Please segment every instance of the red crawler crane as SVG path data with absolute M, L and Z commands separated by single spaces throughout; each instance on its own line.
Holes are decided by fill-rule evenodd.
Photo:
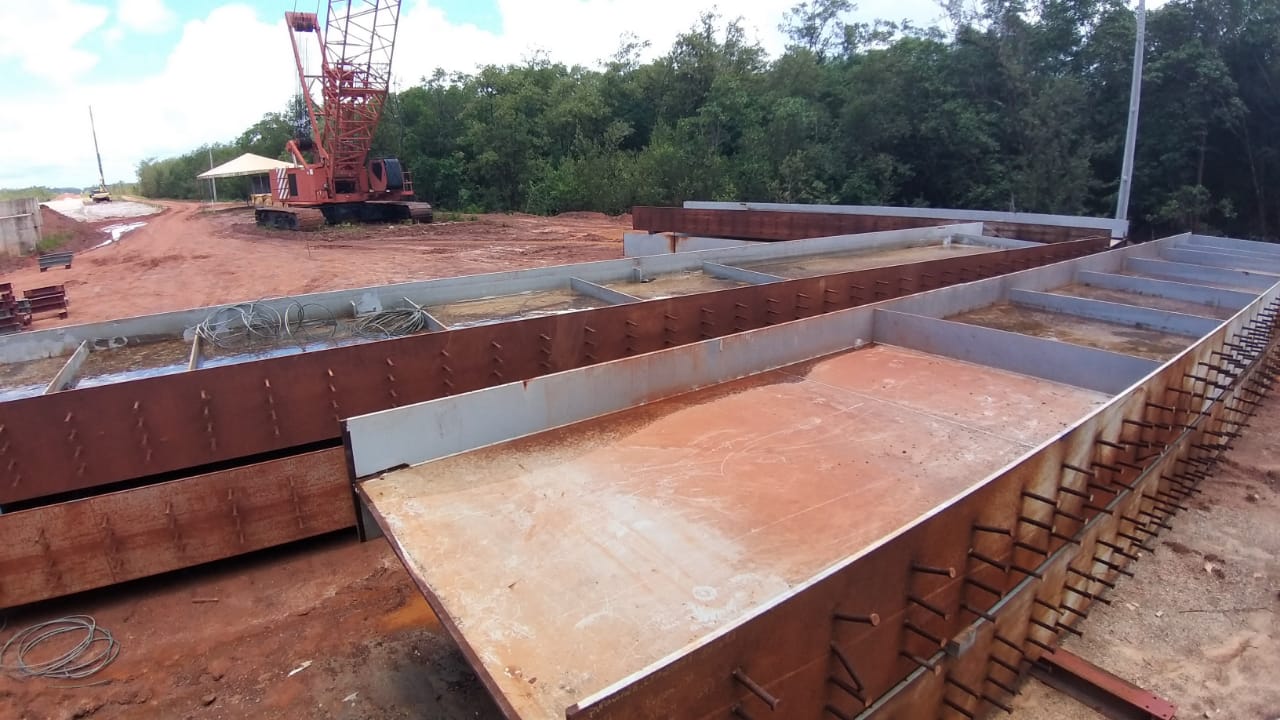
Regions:
M 288 141 L 286 148 L 299 166 L 275 171 L 271 205 L 258 205 L 255 216 L 260 225 L 297 230 L 315 230 L 325 223 L 413 220 L 430 223 L 433 211 L 428 203 L 415 202 L 410 175 L 395 158 L 369 158 L 371 142 L 389 91 L 392 58 L 400 8 L 400 0 L 330 0 L 323 36 L 316 13 L 285 13 L 306 108 L 309 135 Z M 307 72 L 300 46 L 299 33 L 313 33 L 321 50 L 319 72 Z M 317 85 L 321 104 L 317 104 L 313 92 Z

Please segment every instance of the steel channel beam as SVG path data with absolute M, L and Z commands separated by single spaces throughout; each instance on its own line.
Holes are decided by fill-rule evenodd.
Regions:
M 985 278 L 1088 254 L 1100 246 L 1097 240 L 1023 248 L 668 298 L 369 343 L 75 390 L 0 404 L 0 505 L 231 461 L 247 462 L 266 453 L 339 441 L 339 419 L 788 321 L 953 284 Z
M 1010 238 L 970 234 L 958 232 L 953 235 L 953 239 L 961 241 L 968 244 L 981 245 L 988 245 L 996 247 L 1023 247 L 1036 244 L 1032 242 Z
M 1280 258 L 1257 256 L 1250 256 L 1212 249 L 1186 249 L 1176 246 L 1162 251 L 1162 255 L 1170 261 L 1189 263 L 1208 266 L 1280 274 Z
M 877 308 L 875 315 L 876 341 L 900 346 L 1110 394 L 1121 393 L 1159 367 L 1159 363 L 1144 358 L 979 326 Z
M 780 276 L 716 263 L 704 262 L 701 269 L 708 276 L 753 284 L 764 284 L 786 280 L 787 278 Z
M 1142 275 L 1208 285 L 1227 285 L 1233 287 L 1262 291 L 1267 289 L 1276 282 L 1277 276 L 1240 270 L 1210 267 L 1196 264 L 1144 258 L 1131 258 L 1126 263 L 1126 269 Z
M 638 302 L 642 299 L 625 293 L 575 277 L 571 277 L 569 282 L 570 288 L 573 292 L 605 302 L 612 304 L 621 304 Z
M 1009 301 L 1016 305 L 1063 314 L 1067 314 L 1145 329 L 1197 338 L 1204 336 L 1220 324 L 1218 319 L 1115 302 L 1018 289 L 1012 289 L 1009 294 Z
M 1280 257 L 1280 244 L 1221 237 L 1208 236 L 1192 234 L 1186 237 L 1186 241 L 1197 246 L 1244 251 L 1269 255 L 1275 257 Z
M 71 355 L 63 366 L 47 386 L 43 394 L 50 394 L 60 392 L 73 383 L 79 370 L 89 353 L 88 343 L 82 342 L 78 349 Z
M 860 215 L 841 212 L 792 212 L 761 210 L 730 210 L 657 207 L 634 207 L 633 212 L 633 228 L 654 233 L 668 233 L 765 241 L 792 240 L 802 238 L 933 226 L 948 223 L 945 219 L 901 216 L 892 213 L 883 215 Z M 1093 229 L 996 221 L 984 223 L 999 235 L 1026 241 L 1045 243 L 1063 242 L 1091 237 L 1104 238 L 1110 235 L 1109 231 Z
M 1217 433 L 1233 433 L 1244 420 L 1232 406 L 1256 373 L 1263 373 L 1261 346 L 1247 354 L 1247 371 L 1232 370 L 1218 359 L 1229 343 L 1255 342 L 1260 327 L 1274 350 L 1279 288 L 1274 288 L 1242 312 L 1103 407 L 1007 469 L 978 484 L 879 545 L 854 556 L 735 624 L 585 699 L 567 711 L 572 720 L 619 718 L 724 718 L 738 708 L 752 716 L 767 712 L 756 693 L 733 681 L 734 671 L 745 670 L 756 684 L 797 716 L 816 716 L 829 706 L 842 718 L 934 718 L 948 706 L 974 718 L 1009 698 L 991 680 L 1014 686 L 1022 680 L 995 661 L 1021 669 L 1054 647 L 1067 627 L 1075 629 L 1093 601 L 1119 580 L 1114 568 L 1128 563 L 1112 547 L 1132 547 L 1124 535 L 1148 537 L 1169 507 L 1154 501 L 1189 458 L 1202 457 Z M 924 653 L 903 630 L 903 617 L 927 623 L 934 634 L 950 640 L 950 652 Z M 838 613 L 877 613 L 878 625 L 839 623 Z M 964 568 L 953 580 L 920 574 L 920 566 Z M 909 597 L 920 596 L 944 616 L 924 612 Z M 1008 566 L 1003 570 L 973 559 L 974 551 Z M 977 580 L 997 590 L 996 598 L 973 583 Z M 1088 482 L 1115 490 L 1092 490 Z
M 1124 238 L 1127 234 L 1128 222 L 1115 219 L 1030 213 L 1017 213 L 940 208 L 928 208 L 872 206 L 824 205 L 743 202 L 687 201 L 682 206 L 687 209 L 736 211 L 747 210 L 786 212 L 808 212 L 918 218 L 925 218 L 940 221 L 952 218 L 1009 225 L 1075 228 L 1094 231 L 1106 231 L 1112 238 Z
M 0 609 L 66 595 L 204 563 L 350 527 L 355 519 L 342 449 L 334 448 L 138 488 L 30 509 L 0 516 L 6 542 L 0 544 Z
M 192 338 L 191 345 L 191 349 L 189 354 L 187 371 L 192 371 L 198 369 L 202 358 L 202 351 L 203 339 L 198 333 Z
M 1190 302 L 1215 307 L 1242 309 L 1256 298 L 1256 294 L 1210 287 L 1188 283 L 1090 271 L 1079 271 L 1076 276 L 1077 282 L 1088 286 Z
M 450 330 L 451 328 L 427 311 L 423 310 L 427 325 L 428 330 L 435 332 Z
M 1171 248 L 1188 251 L 1213 253 L 1218 255 L 1249 259 L 1259 259 L 1267 261 L 1280 261 L 1280 253 L 1261 251 L 1250 249 L 1243 249 L 1201 244 L 1192 239 L 1188 238 L 1172 245 Z
M 1043 682 L 1075 698 L 1088 706 L 1100 711 L 1103 716 L 1117 720 L 1174 720 L 1177 707 L 1162 698 L 1140 688 L 1080 657 L 1059 647 L 1054 652 L 1043 655 L 1031 667 L 1032 675 Z

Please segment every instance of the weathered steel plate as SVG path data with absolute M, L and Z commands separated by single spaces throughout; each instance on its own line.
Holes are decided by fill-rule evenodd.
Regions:
M 1084 255 L 1101 248 L 1104 241 L 1085 241 L 1015 249 L 648 301 L 318 351 L 82 389 L 0 403 L 0 506 L 231 461 L 238 461 L 340 439 L 339 419 L 660 349 Z
M 0 516 L 5 542 L 0 544 L 0 607 L 9 607 L 91 589 L 229 557 L 353 526 L 354 510 L 342 449 L 334 448 L 104 495 L 26 510 Z
M 890 216 L 751 210 L 716 210 L 637 206 L 632 211 L 634 229 L 655 233 L 670 232 L 688 235 L 773 241 L 933 226 L 948 224 L 948 220 Z M 1017 223 L 986 222 L 986 226 L 999 236 L 1044 243 L 1055 243 L 1094 237 L 1101 239 L 1105 247 L 1104 231 L 1091 229 Z
M 360 485 L 407 566 L 513 718 L 557 718 L 582 697 L 719 630 L 861 548 L 869 547 L 979 478 L 1025 453 L 1107 398 L 1098 393 L 887 346 L 874 346 L 636 408 L 624 413 L 398 471 Z

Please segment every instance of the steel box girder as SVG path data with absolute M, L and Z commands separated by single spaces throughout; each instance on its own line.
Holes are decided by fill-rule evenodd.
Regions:
M 710 292 L 369 343 L 40 396 L 0 404 L 0 506 L 231 461 L 245 461 L 286 450 L 339 441 L 340 419 L 810 316 L 1085 255 L 1103 247 L 1103 240 L 1081 240 Z
M 213 561 L 350 527 L 355 519 L 342 449 L 334 448 L 102 495 L 24 510 L 0 516 L 0 525 L 9 541 L 0 546 L 0 608 L 25 604 Z
M 633 228 L 654 233 L 671 232 L 688 235 L 768 241 L 778 241 L 858 233 L 945 225 L 947 220 L 881 215 L 855 215 L 832 213 L 749 210 L 718 210 L 639 206 L 632 209 Z M 1052 243 L 1098 237 L 1105 246 L 1107 232 L 1092 229 L 1017 223 L 985 222 L 997 235 L 1044 243 Z
M 746 674 L 792 716 L 854 718 L 978 717 L 1009 698 L 992 680 L 1013 687 L 1021 680 L 993 658 L 1020 668 L 1054 645 L 1064 626 L 1075 628 L 1095 597 L 1119 578 L 1113 567 L 1128 564 L 1111 546 L 1132 549 L 1137 518 L 1147 535 L 1171 507 L 1165 500 L 1186 475 L 1186 462 L 1199 462 L 1245 421 L 1253 376 L 1269 372 L 1260 338 L 1274 348 L 1278 291 L 1273 289 L 1221 327 L 1044 447 L 874 548 L 850 558 L 748 618 L 584 700 L 567 711 L 568 718 L 725 718 L 736 710 L 751 717 L 768 717 L 759 695 L 734 677 L 735 671 Z M 905 620 L 950 643 L 950 655 L 904 627 Z M 1220 354 L 1244 343 L 1255 348 L 1238 357 L 1248 368 L 1224 362 Z M 879 615 L 878 625 L 843 622 L 837 616 Z M 974 557 L 974 552 L 999 563 L 1018 566 L 1003 572 Z M 954 580 L 919 568 L 952 568 Z M 975 580 L 1000 591 L 999 599 L 975 584 Z M 1089 483 L 1114 487 L 1114 493 L 1092 488 Z M 942 617 L 924 607 L 926 603 L 947 615 Z

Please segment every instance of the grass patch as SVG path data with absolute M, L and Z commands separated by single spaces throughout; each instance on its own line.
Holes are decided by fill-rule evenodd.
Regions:
M 477 214 L 454 211 L 444 211 L 438 210 L 433 212 L 433 222 L 474 222 L 480 218 Z
M 73 238 L 71 232 L 55 232 L 43 236 L 41 240 L 37 243 L 36 250 L 38 254 L 53 252 Z

